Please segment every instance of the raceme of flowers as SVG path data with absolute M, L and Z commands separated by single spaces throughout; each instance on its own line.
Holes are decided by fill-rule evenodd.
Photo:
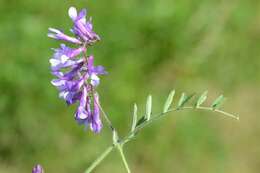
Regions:
M 92 55 L 87 56 L 87 48 L 101 39 L 93 30 L 91 19 L 87 20 L 86 18 L 87 12 L 85 8 L 78 13 L 75 7 L 69 7 L 68 13 L 73 22 L 73 26 L 71 31 L 74 36 L 66 35 L 63 31 L 49 27 L 48 37 L 72 44 L 73 48 L 61 43 L 60 48 L 54 49 L 54 53 L 50 61 L 52 74 L 57 77 L 50 82 L 59 90 L 59 97 L 65 100 L 68 105 L 80 102 L 75 113 L 75 119 L 80 125 L 84 125 L 96 133 L 100 132 L 102 128 L 102 123 L 100 117 L 100 113 L 99 96 L 96 89 L 100 82 L 99 75 L 103 75 L 107 74 L 103 66 L 94 66 L 94 56 Z

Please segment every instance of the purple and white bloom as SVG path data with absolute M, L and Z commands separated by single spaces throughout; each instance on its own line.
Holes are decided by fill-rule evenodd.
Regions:
M 59 97 L 64 99 L 68 105 L 75 103 L 76 101 L 80 99 L 81 94 L 80 92 L 82 85 L 83 87 L 84 82 L 84 78 L 77 80 L 55 79 L 50 82 L 58 88 L 60 93 L 59 92 Z
M 91 104 L 88 104 L 89 100 L 88 95 L 87 87 L 84 87 L 82 91 L 81 90 L 81 95 L 80 102 L 79 106 L 75 114 L 75 118 L 78 123 L 81 124 L 86 124 L 87 127 L 88 123 L 86 121 L 88 117 L 89 113 L 88 114 L 87 106 Z
M 90 117 L 89 116 L 90 127 L 93 132 L 98 133 L 101 131 L 102 127 L 102 123 L 100 119 L 100 112 L 99 103 L 100 105 L 99 101 L 99 97 L 97 93 L 95 93 L 94 96 L 93 100 L 94 108 Z
M 79 63 L 83 62 L 83 59 L 77 59 L 79 60 L 73 59 L 73 58 L 81 53 L 86 51 L 86 49 L 85 47 L 81 47 L 77 49 L 74 49 L 67 47 L 63 44 L 60 45 L 62 46 L 58 49 L 54 49 L 55 52 L 53 56 L 49 61 L 51 63 L 51 67 L 53 71 L 56 71 L 62 68 L 65 68 L 71 66 L 81 64 Z
M 61 31 L 57 29 L 53 28 L 49 28 L 48 31 L 49 29 L 48 37 L 53 38 L 57 40 L 61 40 L 72 43 L 76 44 L 80 44 L 83 43 L 79 40 L 75 38 L 69 36 L 65 34 Z
M 88 90 L 87 87 L 83 87 L 85 88 L 82 91 L 81 99 L 80 100 L 80 104 L 75 114 L 75 118 L 77 122 L 81 125 L 85 125 L 86 129 L 88 126 L 93 132 L 98 133 L 101 131 L 102 127 L 102 123 L 100 119 L 99 100 L 98 94 L 96 93 L 92 93 L 89 91 Z M 90 92 L 90 94 L 88 93 L 88 92 Z M 90 108 L 93 107 L 93 109 Z
M 37 164 L 34 168 L 33 166 L 32 173 L 44 173 L 44 171 L 41 165 Z
M 90 83 L 94 86 L 100 85 L 99 84 L 100 79 L 99 79 L 98 75 L 103 75 L 107 74 L 107 73 L 104 68 L 103 66 L 96 66 L 95 68 L 94 63 L 94 56 L 89 56 L 88 61 L 87 67 L 88 71 L 89 79 L 90 79 Z
M 87 47 L 91 45 L 100 39 L 97 34 L 93 31 L 92 23 L 90 21 L 86 21 L 86 10 L 84 9 L 78 13 L 74 7 L 69 8 L 69 16 L 74 21 L 74 25 L 72 30 L 76 38 L 70 37 L 66 35 L 62 32 L 56 29 L 51 28 L 48 30 L 53 33 L 49 33 L 48 36 L 56 39 L 65 41 L 73 43 L 78 47 L 74 48 L 71 48 L 62 43 L 59 49 L 54 49 L 54 54 L 50 60 L 52 74 L 57 77 L 50 82 L 59 90 L 59 97 L 65 100 L 68 105 L 75 104 L 73 103 L 79 102 L 79 105 L 75 114 L 75 119 L 79 124 L 90 128 L 93 132 L 97 133 L 101 131 L 102 127 L 102 123 L 100 119 L 100 115 L 99 98 L 96 89 L 100 82 L 99 75 L 103 75 L 107 74 L 103 66 L 94 66 L 94 56 L 87 56 L 86 53 Z
M 55 52 L 54 57 L 59 57 L 63 55 L 65 55 L 70 58 L 72 58 L 79 55 L 81 53 L 86 51 L 86 48 L 84 47 L 80 47 L 76 49 L 71 48 L 66 46 L 65 44 L 61 44 L 60 47 L 61 48 L 55 49 L 54 50 Z
M 100 38 L 93 30 L 93 26 L 91 21 L 91 17 L 89 21 L 86 21 L 86 17 L 87 13 L 86 9 L 82 9 L 78 14 L 77 11 L 75 7 L 70 7 L 68 11 L 68 13 L 70 17 L 74 23 L 74 27 L 73 27 L 72 31 L 76 36 L 80 38 L 85 42 L 88 44 L 91 44 L 95 42 L 100 40 Z
M 82 59 L 76 60 L 72 60 L 68 57 L 65 55 L 61 55 L 63 56 L 51 58 L 49 61 L 51 65 L 51 69 L 54 71 L 60 70 L 62 68 L 66 68 L 68 67 L 80 65 L 83 61 Z

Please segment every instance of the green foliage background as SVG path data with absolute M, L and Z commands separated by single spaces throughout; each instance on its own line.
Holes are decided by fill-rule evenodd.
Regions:
M 91 0 L 66 1 L 56 0 L 49 1 L 37 0 L 0 0 L 0 173 L 29 173 L 33 164 L 42 163 L 47 173 L 58 172 L 64 173 L 81 172 L 111 143 L 111 134 L 106 126 L 98 136 L 86 131 L 75 123 L 73 116 L 75 106 L 67 107 L 63 101 L 58 98 L 57 90 L 50 83 L 51 77 L 48 60 L 52 54 L 51 47 L 57 47 L 59 43 L 45 37 L 49 26 L 64 28 L 67 32 L 72 23 L 67 15 L 67 9 L 72 5 L 81 8 L 87 7 L 90 15 L 93 19 L 95 30 L 102 36 L 102 41 L 89 50 L 96 58 L 97 64 L 103 64 L 109 72 L 108 76 L 103 77 L 99 90 L 103 106 L 123 136 L 130 128 L 131 115 L 134 101 L 144 108 L 147 94 L 152 93 L 154 102 L 154 112 L 160 111 L 167 95 L 173 87 L 177 90 L 177 97 L 184 91 L 190 92 L 209 90 L 210 100 L 223 93 L 227 98 L 225 110 L 239 114 L 240 122 L 212 113 L 187 111 L 172 114 L 141 133 L 136 140 L 128 144 L 126 152 L 130 165 L 134 173 L 209 173 L 258 173 L 260 169 L 260 138 L 259 113 L 260 95 L 259 91 L 260 75 L 260 0 L 254 0 L 101 0 L 97 1 Z M 94 171 L 98 173 L 105 172 L 121 173 L 125 171 L 118 153 L 114 152 Z

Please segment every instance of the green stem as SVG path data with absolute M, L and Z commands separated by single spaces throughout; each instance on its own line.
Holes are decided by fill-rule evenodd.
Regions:
M 94 168 L 99 164 L 100 164 L 101 161 L 113 150 L 115 146 L 113 145 L 109 147 L 96 159 L 85 172 L 86 173 L 91 173 L 91 170 L 92 172 Z
M 103 109 L 100 103 L 96 101 L 95 100 L 94 98 L 95 103 L 97 104 L 101 111 L 108 125 L 113 132 L 115 129 L 112 124 L 112 123 L 108 117 L 108 116 L 104 110 Z
M 127 171 L 127 173 L 131 173 L 130 169 L 126 160 L 126 158 L 124 154 L 123 149 L 121 145 L 118 145 L 117 148 L 123 161 L 125 167 Z

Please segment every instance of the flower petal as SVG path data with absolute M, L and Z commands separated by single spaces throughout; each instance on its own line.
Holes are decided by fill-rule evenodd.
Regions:
M 77 11 L 75 7 L 70 7 L 68 11 L 68 13 L 70 17 L 73 21 L 76 20 L 77 16 Z

